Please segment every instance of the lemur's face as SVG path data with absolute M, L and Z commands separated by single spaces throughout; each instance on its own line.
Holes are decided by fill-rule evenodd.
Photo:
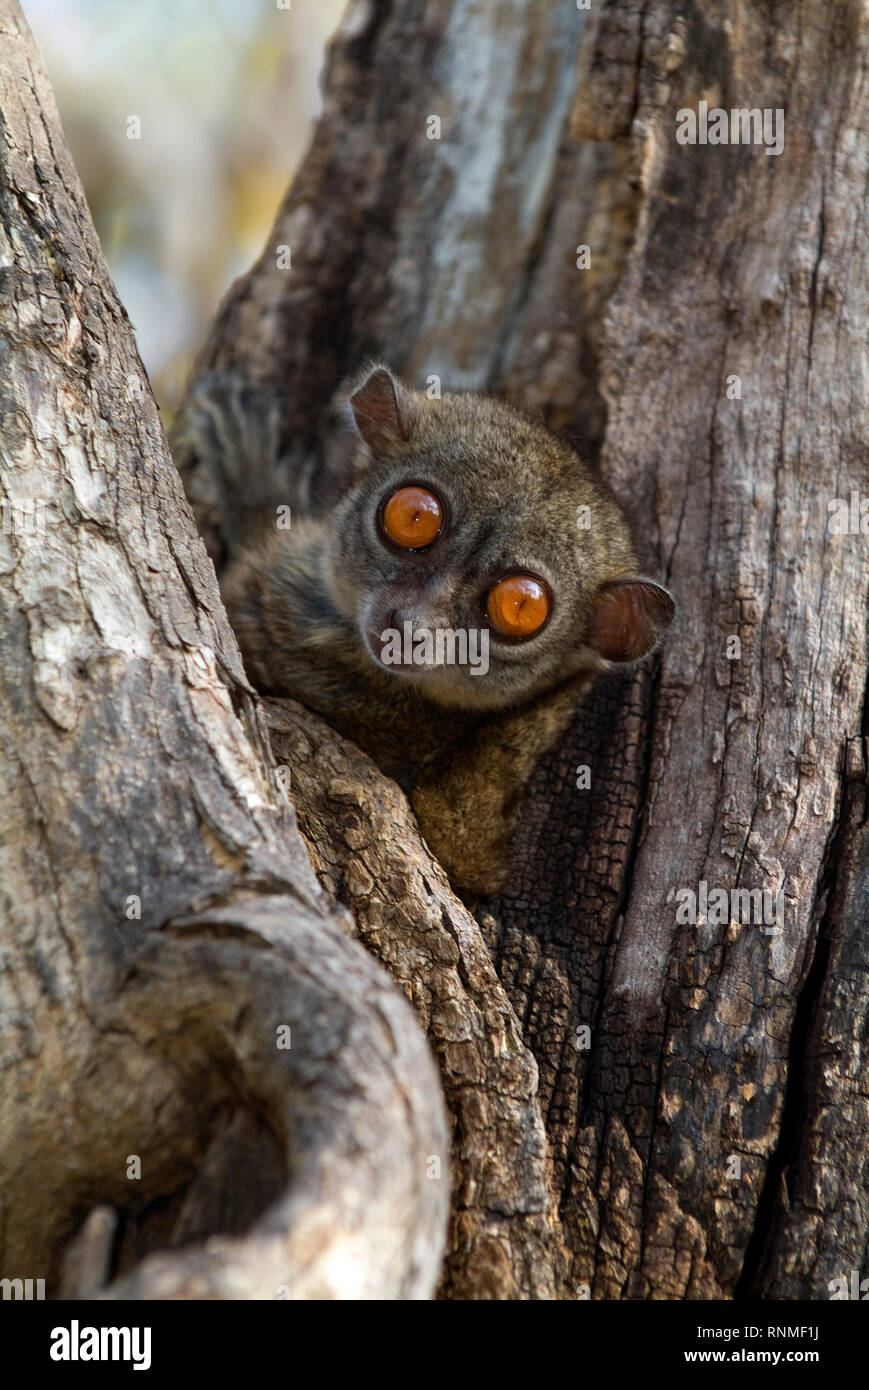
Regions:
M 343 614 L 355 624 L 364 657 L 386 674 L 414 685 L 423 697 L 440 704 L 485 710 L 513 705 L 581 671 L 600 667 L 605 660 L 633 660 L 652 648 L 672 616 L 672 600 L 659 586 L 632 578 L 633 554 L 627 526 L 616 503 L 593 481 L 577 457 L 546 430 L 507 407 L 482 397 L 447 396 L 434 402 L 405 391 L 384 368 L 374 370 L 350 400 L 355 420 L 371 455 L 364 472 L 337 509 L 333 563 L 334 598 Z

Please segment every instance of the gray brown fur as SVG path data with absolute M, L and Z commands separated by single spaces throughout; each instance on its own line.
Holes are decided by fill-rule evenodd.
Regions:
M 612 585 L 635 576 L 636 561 L 629 529 L 619 507 L 576 454 L 541 425 L 488 396 L 447 394 L 437 401 L 403 387 L 383 366 L 373 365 L 346 394 L 345 425 L 317 480 L 277 459 L 277 403 L 225 377 L 206 378 L 195 393 L 184 423 L 185 441 L 216 473 L 223 498 L 222 525 L 229 561 L 221 581 L 224 599 L 252 681 L 264 692 L 301 699 L 359 745 L 409 793 L 424 836 L 459 890 L 489 895 L 501 887 L 508 873 L 510 837 L 522 792 L 540 755 L 557 741 L 594 677 L 611 664 L 600 654 L 600 614 L 609 624 L 604 651 L 623 641 L 601 596 L 614 595 L 637 645 L 650 651 L 672 616 L 672 600 L 651 581 Z M 405 618 L 417 628 L 489 629 L 489 672 L 476 676 L 462 666 L 384 669 L 371 653 L 380 625 L 400 627 Z M 544 578 L 554 599 L 549 621 L 537 636 L 518 644 L 499 637 L 485 617 L 485 595 L 496 580 L 519 571 Z M 377 521 L 385 498 L 407 483 L 428 484 L 447 506 L 447 522 L 429 550 L 401 552 L 385 543 Z M 275 508 L 285 502 L 294 508 L 290 530 L 277 529 Z M 590 528 L 577 527 L 577 507 L 590 508 Z

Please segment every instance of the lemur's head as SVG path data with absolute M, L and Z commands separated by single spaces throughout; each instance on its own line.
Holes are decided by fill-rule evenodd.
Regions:
M 512 408 L 484 396 L 446 394 L 437 400 L 404 387 L 385 366 L 374 366 L 349 395 L 350 422 L 360 436 L 354 477 L 336 511 L 331 571 L 334 602 L 358 630 L 360 646 L 376 668 L 415 685 L 422 697 L 447 706 L 498 710 L 580 673 L 640 659 L 652 651 L 673 617 L 674 603 L 668 592 L 652 580 L 638 576 L 629 529 L 620 508 L 574 452 L 548 430 Z

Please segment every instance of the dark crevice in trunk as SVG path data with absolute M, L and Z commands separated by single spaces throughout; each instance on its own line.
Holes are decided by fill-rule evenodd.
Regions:
M 818 899 L 824 906 L 815 934 L 812 958 L 795 1009 L 789 1044 L 786 1082 L 778 1139 L 769 1159 L 762 1189 L 758 1199 L 753 1229 L 747 1245 L 741 1272 L 733 1291 L 734 1299 L 760 1299 L 765 1274 L 773 1252 L 781 1209 L 781 1187 L 798 1160 L 806 1116 L 806 1086 L 808 1075 L 808 1059 L 828 970 L 838 908 L 837 880 L 843 845 L 850 832 L 852 790 L 848 782 L 846 762 L 843 754 L 839 801 L 820 880 Z

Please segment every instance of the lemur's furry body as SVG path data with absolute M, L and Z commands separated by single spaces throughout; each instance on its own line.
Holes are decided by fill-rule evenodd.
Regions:
M 224 502 L 222 536 L 229 553 L 221 589 L 251 677 L 262 691 L 298 697 L 358 744 L 409 792 L 424 835 L 458 888 L 490 894 L 505 881 L 515 809 L 535 762 L 562 732 L 593 678 L 611 662 L 636 660 L 652 649 L 673 615 L 672 599 L 656 583 L 636 577 L 633 544 L 621 510 L 576 454 L 541 425 L 487 396 L 447 394 L 437 401 L 407 390 L 383 366 L 370 369 L 349 396 L 347 415 L 352 432 L 341 440 L 319 505 L 310 477 L 295 477 L 283 488 L 276 447 L 276 404 L 224 377 L 207 378 L 192 399 L 183 424 L 186 444 L 218 472 Z M 457 664 L 386 668 L 377 656 L 378 633 L 409 622 L 417 629 L 486 630 L 490 663 L 485 676 Z M 487 614 L 486 597 L 505 575 L 532 576 L 548 597 L 548 616 L 540 630 L 520 640 L 499 633 Z M 443 528 L 427 548 L 403 550 L 384 533 L 384 502 L 411 485 L 431 492 L 442 506 Z M 276 509 L 287 502 L 294 508 L 290 529 L 279 529 Z

